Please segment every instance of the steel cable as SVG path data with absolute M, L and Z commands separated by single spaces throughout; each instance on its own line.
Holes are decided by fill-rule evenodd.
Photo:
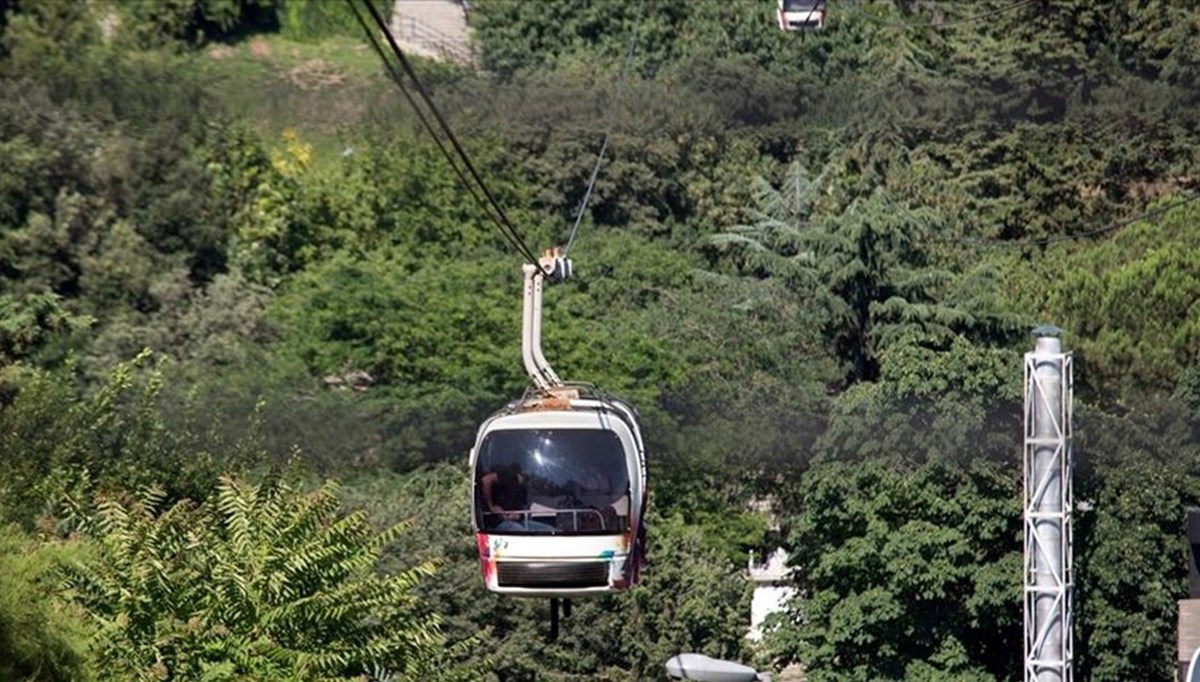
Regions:
M 639 3 L 629 43 L 620 75 L 616 95 L 611 107 L 608 124 L 603 142 L 574 222 L 564 249 L 564 257 L 568 256 L 578 231 L 612 135 L 620 106 L 628 72 L 631 66 L 636 46 L 638 33 L 644 5 L 644 0 L 639 0 Z
M 377 27 L 383 34 L 394 55 L 414 85 L 469 174 L 482 193 L 482 198 L 458 166 L 431 124 L 407 89 L 363 18 L 353 0 L 346 0 L 393 79 L 457 174 L 475 199 L 484 209 L 489 218 L 493 220 L 512 246 L 535 267 L 540 267 L 538 260 L 502 209 L 475 168 L 466 152 L 440 112 L 409 62 L 377 9 L 369 2 L 364 3 Z

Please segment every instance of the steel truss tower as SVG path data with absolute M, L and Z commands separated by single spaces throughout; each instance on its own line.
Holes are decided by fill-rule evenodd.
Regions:
M 1025 354 L 1024 365 L 1025 390 L 1024 407 L 1024 682 L 1073 682 L 1073 622 L 1072 473 L 1072 432 L 1073 366 L 1071 354 L 1063 352 L 1058 328 L 1043 326 L 1034 331 L 1037 338 L 1034 352 Z

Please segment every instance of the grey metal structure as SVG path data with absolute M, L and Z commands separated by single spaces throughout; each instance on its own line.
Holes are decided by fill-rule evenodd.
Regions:
M 1025 386 L 1024 411 L 1024 681 L 1029 682 L 1073 682 L 1073 619 L 1072 432 L 1073 368 L 1072 355 L 1063 351 L 1059 328 L 1043 326 L 1033 330 L 1037 338 L 1034 352 L 1025 354 L 1024 365 Z
M 680 653 L 667 660 L 665 665 L 668 675 L 673 679 L 694 680 L 700 682 L 756 682 L 764 679 L 763 675 L 759 673 L 753 668 L 734 662 L 716 659 L 701 654 L 691 653 Z

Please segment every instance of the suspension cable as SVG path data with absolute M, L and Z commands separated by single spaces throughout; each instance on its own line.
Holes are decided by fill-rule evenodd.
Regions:
M 606 133 L 574 222 L 564 249 L 564 257 L 568 256 L 578 231 L 612 135 L 621 103 L 627 76 L 631 66 L 636 46 L 639 27 L 643 12 L 644 0 L 639 0 L 638 7 L 628 46 L 619 79 L 615 98 L 611 105 Z
M 533 266 L 541 268 L 537 258 L 525 243 L 475 168 L 465 150 L 434 103 L 429 93 L 420 80 L 415 71 L 399 46 L 379 11 L 371 2 L 365 2 L 366 7 L 384 36 L 405 72 L 413 82 L 419 94 L 432 113 L 469 173 L 476 182 L 503 225 L 520 245 L 520 250 Z
M 356 6 L 351 1 L 349 4 L 359 24 L 366 34 L 371 45 L 381 60 L 388 73 L 416 114 L 422 125 L 426 129 L 456 175 L 487 216 L 492 220 L 498 222 L 490 207 L 478 192 L 460 167 L 454 156 L 434 130 L 430 122 L 405 85 L 400 75 L 388 59 L 385 52 Z M 500 229 L 507 242 L 520 252 L 522 247 L 506 230 Z
M 478 194 L 455 162 L 431 124 L 421 111 L 415 100 L 403 85 L 402 80 L 376 41 L 372 32 L 359 12 L 353 0 L 346 0 L 393 78 L 427 130 L 434 139 L 460 178 L 509 242 L 530 264 L 540 268 L 538 260 L 507 216 L 476 169 L 409 62 L 379 12 L 370 1 L 364 3 L 377 27 L 383 34 L 394 55 L 415 86 L 418 92 L 457 154 L 464 167 L 482 193 Z

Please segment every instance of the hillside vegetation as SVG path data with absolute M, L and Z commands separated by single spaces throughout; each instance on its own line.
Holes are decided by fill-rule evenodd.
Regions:
M 321 0 L 7 0 L 0 11 L 0 680 L 655 680 L 676 651 L 696 651 L 777 671 L 796 665 L 809 682 L 998 682 L 1022 679 L 1022 359 L 1037 324 L 1057 324 L 1075 358 L 1075 663 L 1078 680 L 1174 680 L 1176 601 L 1188 596 L 1184 508 L 1200 504 L 1200 164 L 1200 1 L 832 0 L 823 32 L 780 33 L 771 1 L 471 0 L 474 67 L 416 60 L 418 72 L 508 216 L 535 250 L 565 242 L 611 119 L 614 131 L 571 254 L 576 275 L 546 291 L 545 353 L 564 378 L 594 382 L 639 407 L 647 442 L 651 487 L 649 561 L 642 584 L 625 594 L 579 602 L 557 641 L 547 641 L 545 604 L 492 596 L 481 586 L 469 516 L 468 450 L 481 420 L 526 388 L 519 352 L 521 259 L 466 190 L 392 84 L 345 5 Z M 749 554 L 787 550 L 797 595 L 761 643 L 749 643 Z M 622 84 L 623 59 L 635 30 L 638 44 Z

